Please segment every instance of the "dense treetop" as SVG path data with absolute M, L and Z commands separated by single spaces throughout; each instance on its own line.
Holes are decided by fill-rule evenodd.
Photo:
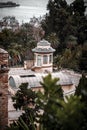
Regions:
M 29 55 L 33 58 L 31 50 L 33 48 L 36 46 L 37 42 L 44 38 L 51 42 L 52 47 L 56 49 L 56 51 L 54 55 L 54 66 L 55 64 L 58 68 L 68 68 L 73 69 L 77 71 L 83 71 L 83 70 L 87 71 L 87 63 L 86 61 L 87 57 L 86 52 L 87 54 L 87 45 L 86 47 L 87 39 L 87 19 L 85 15 L 85 11 L 86 7 L 85 8 L 84 0 L 74 0 L 69 6 L 66 0 L 49 0 L 47 6 L 48 12 L 44 17 L 39 19 L 34 17 L 31 19 L 29 23 L 25 23 L 20 26 L 19 25 L 17 21 L 14 17 L 5 17 L 1 22 L 0 20 L 0 25 L 2 28 L 2 30 L 0 33 L 0 46 L 8 51 L 10 55 L 10 62 L 9 62 L 11 66 L 23 64 L 24 60 L 25 60 L 29 59 Z M 8 22 L 6 21 L 9 21 L 10 27 L 9 29 L 7 28 Z M 68 60 L 67 61 L 66 54 L 66 53 L 69 54 Z

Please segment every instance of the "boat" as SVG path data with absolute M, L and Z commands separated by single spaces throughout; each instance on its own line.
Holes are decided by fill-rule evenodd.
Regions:
M 11 1 L 7 1 L 9 2 L 0 2 L 0 8 L 12 7 L 16 7 L 21 5 L 16 3 L 15 3 Z

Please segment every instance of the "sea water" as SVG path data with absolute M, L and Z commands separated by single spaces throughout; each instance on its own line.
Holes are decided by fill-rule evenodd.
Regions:
M 1 19 L 6 16 L 15 16 L 15 17 L 19 22 L 20 23 L 25 22 L 23 23 L 28 22 L 31 20 L 29 19 L 35 16 L 36 17 L 40 17 L 41 15 L 41 17 L 45 15 L 47 12 L 47 7 L 46 9 L 48 1 L 49 0 L 35 0 L 37 1 L 33 0 L 10 0 L 13 2 L 17 2 L 16 3 L 21 5 L 17 7 L 4 8 L 0 8 L 0 19 Z M 0 2 L 3 1 L 1 2 L 6 2 L 9 0 L 0 0 Z

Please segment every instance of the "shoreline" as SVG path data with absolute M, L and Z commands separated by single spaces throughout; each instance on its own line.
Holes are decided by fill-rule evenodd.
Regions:
M 4 8 L 17 7 L 21 5 L 19 4 L 17 4 L 10 1 L 6 2 L 0 2 L 0 8 Z

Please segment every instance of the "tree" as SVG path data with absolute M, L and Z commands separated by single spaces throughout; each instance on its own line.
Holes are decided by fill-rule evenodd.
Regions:
M 86 34 L 87 32 L 86 31 L 87 27 L 87 23 L 86 16 L 82 15 L 84 16 L 80 16 L 79 12 L 77 13 L 72 15 L 73 19 L 73 24 L 76 29 L 76 32 L 74 36 L 76 36 L 78 38 L 77 41 L 78 43 L 83 45 L 83 44 L 87 38 Z
M 79 85 L 76 89 L 76 91 L 75 95 L 72 95 L 68 97 L 65 97 L 66 100 L 63 99 L 63 92 L 60 85 L 58 85 L 58 83 L 59 79 L 55 78 L 53 80 L 51 74 L 49 74 L 45 77 L 43 77 L 43 82 L 41 82 L 42 87 L 43 85 L 44 90 L 43 94 L 39 91 L 36 96 L 35 92 L 32 92 L 31 89 L 28 89 L 27 83 L 20 86 L 20 88 L 16 94 L 13 98 L 13 99 L 15 102 L 16 103 L 14 105 L 16 109 L 19 108 L 24 110 L 25 112 L 18 120 L 18 121 L 13 123 L 8 129 L 9 130 L 10 130 L 13 128 L 15 128 L 15 130 L 36 130 L 35 124 L 35 118 L 37 118 L 39 123 L 40 123 L 40 130 L 43 128 L 42 130 L 69 130 L 67 129 L 74 130 L 86 130 L 87 128 L 87 91 L 86 93 L 87 87 L 86 89 L 87 83 L 87 78 L 83 76 L 82 77 L 82 78 Z M 38 112 L 38 116 L 36 116 L 36 112 Z M 34 109 L 37 108 L 35 112 L 34 113 Z M 31 105 L 35 107 L 30 107 Z M 32 110 L 33 110 L 33 112 L 29 111 Z M 78 120 L 78 124 L 77 122 Z M 37 111 L 38 110 L 40 111 Z M 27 116 L 24 116 L 25 115 Z
M 13 42 L 14 42 L 14 33 L 11 31 L 13 30 L 5 29 L 4 30 L 3 29 L 1 33 L 0 31 L 0 46 L 1 46 L 5 49 L 7 50 L 9 45 Z
M 84 0 L 74 0 L 76 1 L 72 2 L 70 6 L 71 6 L 72 10 L 72 11 L 74 14 L 79 13 L 81 15 L 79 16 L 84 16 L 86 7 L 84 3 Z
M 82 97 L 82 99 L 80 99 L 84 102 L 87 102 L 86 97 L 87 99 L 87 86 L 86 88 L 87 84 L 87 79 L 84 73 L 83 73 L 78 86 L 76 89 L 76 90 L 75 94 L 79 96 L 80 94 Z
M 18 121 L 13 123 L 14 124 L 10 124 L 10 127 L 7 127 L 6 130 L 28 130 L 32 129 L 28 127 L 28 123 L 27 125 L 21 117 L 20 117 Z M 33 130 L 36 130 L 34 123 L 34 121 L 32 119 L 32 117 L 28 119 L 31 121 L 31 122 Z
M 2 31 L 4 27 L 4 29 L 8 28 L 6 29 L 11 30 L 14 32 L 19 29 L 19 23 L 17 19 L 13 16 L 12 17 L 10 16 L 5 16 L 7 17 L 3 17 L 1 21 L 1 29 Z
M 22 58 L 21 57 L 23 54 L 25 50 L 25 48 L 22 48 L 22 45 L 17 43 L 11 43 L 8 47 L 8 52 L 10 56 L 9 63 L 9 65 L 13 66 L 18 65 L 20 65 L 22 62 Z
M 81 103 L 81 97 L 79 96 L 75 96 L 73 95 L 68 97 L 64 97 L 66 98 L 65 102 L 63 99 L 63 93 L 61 89 L 61 87 L 62 86 L 58 85 L 58 79 L 54 78 L 53 80 L 50 74 L 49 75 L 43 78 L 43 82 L 41 83 L 44 89 L 44 93 L 39 93 L 39 98 L 38 103 L 41 107 L 41 110 L 43 110 L 43 113 L 40 118 L 40 123 L 43 127 L 46 130 L 69 130 L 67 129 L 74 130 L 78 130 L 76 129 L 82 130 L 82 121 L 84 118 L 82 111 L 84 107 L 84 103 Z M 77 122 L 78 119 L 78 124 Z
M 47 39 L 51 44 L 52 47 L 56 49 L 57 49 L 60 43 L 58 38 L 57 37 L 56 33 L 51 33 L 47 38 Z
M 49 11 L 48 15 L 46 15 L 46 18 L 44 23 L 42 20 L 42 26 L 45 30 L 46 31 L 46 35 L 49 35 L 49 33 L 56 33 L 60 40 L 60 42 L 64 42 L 64 40 L 67 35 L 68 33 L 68 35 L 75 32 L 72 30 L 76 30 L 71 26 L 72 21 L 71 18 L 71 15 L 69 9 L 68 11 L 69 7 L 66 1 L 67 0 L 53 0 L 55 1 L 49 0 L 47 7 L 47 8 Z
M 56 64 L 59 69 L 61 68 L 65 68 L 69 67 L 70 62 L 72 58 L 72 54 L 70 49 L 65 49 L 67 50 L 63 50 L 65 51 L 61 54 L 63 55 L 59 55 L 57 56 L 55 61 L 57 62 L 55 63 L 53 64 Z
M 73 49 L 77 44 L 77 38 L 71 35 L 69 35 L 66 39 L 66 44 L 67 48 Z
M 23 110 L 24 111 L 20 117 L 19 117 L 17 122 L 14 122 L 14 123 L 10 125 L 9 129 L 12 127 L 17 127 L 18 129 L 19 130 L 23 130 L 25 129 L 21 126 L 25 123 L 30 130 L 34 130 L 34 127 L 36 127 L 35 125 L 35 121 L 38 121 L 36 120 L 38 109 L 37 104 L 36 106 L 35 101 L 37 97 L 37 96 L 35 92 L 28 88 L 28 83 L 24 83 L 20 85 L 19 89 L 15 95 L 15 96 L 12 97 L 12 98 L 14 102 L 14 108 Z
M 74 27 L 75 25 L 77 29 L 75 30 L 77 30 L 77 34 L 76 35 L 78 38 L 78 42 L 79 44 L 83 44 L 86 39 L 87 39 L 86 32 L 87 26 L 87 22 L 86 18 L 85 13 L 86 8 L 84 0 L 75 0 L 75 1 L 71 3 L 70 7 L 72 11 L 73 21 Z
M 80 97 L 71 95 L 70 97 L 66 97 L 66 101 L 63 101 L 60 103 L 62 107 L 60 107 L 62 108 L 57 110 L 57 114 L 55 115 L 57 115 L 61 125 L 60 130 L 82 130 L 81 124 L 82 126 L 82 121 L 84 118 L 82 111 L 82 110 L 84 107 L 84 103 L 81 103 L 80 99 L 82 98 Z M 78 119 L 78 124 L 77 122 Z
M 80 59 L 79 66 L 80 70 L 87 72 L 87 40 L 82 47 L 82 54 Z
M 56 116 L 57 109 L 61 107 L 60 102 L 60 100 L 63 100 L 63 93 L 60 85 L 59 85 L 56 83 L 60 80 L 56 78 L 52 79 L 51 74 L 49 74 L 49 75 L 43 78 L 43 82 L 41 82 L 41 86 L 42 85 L 44 89 L 44 93 L 39 92 L 38 97 L 39 95 L 38 102 L 38 103 L 40 107 L 40 109 L 43 113 L 44 114 L 40 115 L 40 125 L 42 125 L 44 129 L 48 130 L 52 130 L 56 129 L 55 130 L 59 128 L 60 127 L 60 123 L 58 119 L 57 118 L 57 114 Z
M 78 86 L 76 89 L 75 95 L 79 96 L 80 94 L 81 98 L 82 99 L 80 99 L 82 103 L 86 104 L 85 105 L 83 109 L 82 110 L 82 111 L 84 118 L 82 121 L 82 125 L 81 128 L 85 130 L 87 129 L 87 78 L 84 73 L 83 73 Z
M 67 36 L 72 35 L 76 37 L 77 37 L 77 41 L 79 44 L 83 44 L 84 42 L 87 38 L 86 34 L 87 32 L 86 33 L 87 23 L 86 16 L 84 14 L 86 8 L 84 4 L 84 0 L 76 0 L 70 5 L 67 4 L 66 0 L 49 0 L 47 7 L 47 8 L 49 12 L 50 13 L 46 14 L 45 20 L 42 21 L 42 26 L 45 31 L 46 36 L 49 35 L 51 34 L 49 33 L 56 33 L 58 38 L 60 39 L 60 43 L 64 46 L 60 46 L 64 48 L 65 47 L 64 44 Z

